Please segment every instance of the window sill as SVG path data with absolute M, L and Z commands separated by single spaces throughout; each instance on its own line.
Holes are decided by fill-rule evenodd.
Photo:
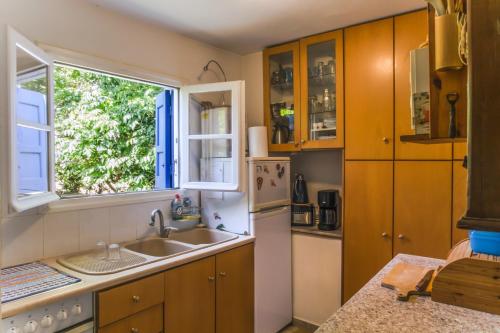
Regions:
M 45 213 L 62 212 L 66 211 L 108 207 L 134 204 L 165 200 L 170 200 L 174 198 L 176 194 L 183 190 L 175 189 L 170 190 L 154 191 L 132 193 L 112 194 L 88 197 L 83 197 L 62 199 L 49 204 L 44 208 L 40 208 Z

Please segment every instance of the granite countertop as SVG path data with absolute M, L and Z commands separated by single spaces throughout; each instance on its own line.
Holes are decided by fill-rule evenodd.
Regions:
M 443 264 L 444 260 L 408 255 L 399 254 L 394 258 L 356 294 L 324 323 L 319 328 L 315 333 L 342 332 L 436 332 L 442 333 L 449 332 L 489 332 L 500 333 L 500 316 L 456 306 L 433 302 L 430 297 L 420 297 L 412 296 L 409 302 L 401 302 L 396 300 L 396 292 L 381 286 L 381 280 L 396 263 L 403 262 L 434 268 Z
M 292 232 L 302 233 L 306 234 L 310 234 L 320 236 L 338 239 L 342 239 L 342 229 L 332 230 L 331 231 L 319 230 L 317 225 L 313 225 L 315 226 L 292 226 L 291 228 Z
M 1 304 L 1 317 L 7 318 L 31 309 L 48 304 L 59 301 L 67 297 L 79 295 L 84 293 L 97 291 L 157 273 L 222 252 L 250 243 L 254 242 L 255 237 L 251 236 L 240 236 L 236 239 L 169 258 L 157 261 L 115 273 L 103 275 L 89 275 L 74 271 L 63 266 L 57 262 L 57 258 L 52 258 L 41 261 L 46 264 L 70 275 L 81 279 L 81 282 L 58 288 L 10 302 Z

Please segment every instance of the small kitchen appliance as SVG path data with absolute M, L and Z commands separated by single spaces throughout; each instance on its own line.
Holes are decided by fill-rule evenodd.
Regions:
M 293 203 L 300 204 L 305 204 L 309 203 L 306 182 L 304 178 L 303 174 L 297 173 L 296 175 L 294 184 L 293 189 L 293 198 L 292 196 Z
M 306 204 L 292 204 L 292 223 L 291 221 L 292 226 L 314 226 L 314 205 L 310 203 Z
M 340 220 L 338 216 L 339 198 L 339 192 L 336 190 L 322 190 L 318 192 L 319 219 L 318 229 L 323 230 L 337 230 L 340 226 Z

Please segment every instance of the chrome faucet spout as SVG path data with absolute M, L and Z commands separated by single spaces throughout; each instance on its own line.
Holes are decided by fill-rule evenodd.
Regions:
M 171 231 L 175 231 L 179 229 L 169 226 L 165 226 L 165 223 L 163 214 L 160 209 L 156 209 L 152 211 L 149 224 L 150 226 L 154 226 L 156 221 L 156 215 L 160 216 L 159 217 L 160 231 L 160 237 L 164 238 L 168 238 Z

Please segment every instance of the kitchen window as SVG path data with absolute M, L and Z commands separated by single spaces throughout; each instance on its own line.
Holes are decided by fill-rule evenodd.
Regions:
M 60 207 L 78 206 L 86 208 L 102 204 L 104 194 L 109 201 L 113 194 L 121 194 L 118 200 L 131 202 L 140 198 L 134 194 L 144 193 L 149 200 L 160 198 L 159 190 L 175 188 L 221 191 L 242 191 L 242 179 L 244 164 L 244 82 L 239 81 L 205 84 L 175 88 L 145 80 L 135 79 L 139 75 L 122 76 L 71 65 L 66 61 L 54 65 L 54 60 L 27 38 L 8 28 L 8 45 L 10 148 L 9 155 L 10 207 L 18 212 L 65 198 L 74 198 Z

